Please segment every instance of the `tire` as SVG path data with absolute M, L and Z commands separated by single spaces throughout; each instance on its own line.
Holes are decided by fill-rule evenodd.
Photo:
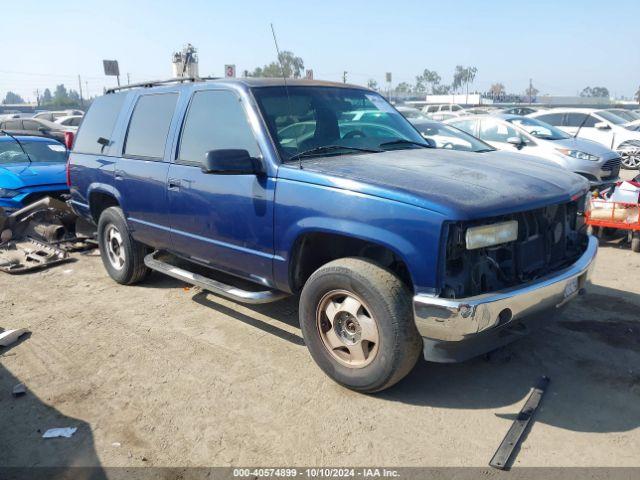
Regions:
M 640 232 L 634 232 L 632 236 L 631 243 L 631 250 L 636 253 L 640 252 Z
M 132 285 L 144 279 L 150 271 L 144 264 L 144 257 L 148 252 L 148 248 L 133 239 L 129 232 L 124 214 L 119 207 L 109 207 L 101 213 L 98 224 L 98 238 L 99 248 L 103 264 L 112 279 L 123 285 Z
M 327 263 L 312 274 L 304 286 L 300 300 L 300 323 L 304 339 L 313 359 L 328 376 L 341 385 L 358 392 L 371 393 L 386 389 L 404 378 L 413 368 L 422 350 L 422 340 L 416 328 L 412 313 L 412 297 L 410 291 L 394 273 L 366 259 L 358 258 L 344 258 Z
M 629 170 L 636 170 L 640 168 L 640 154 L 636 154 L 632 155 L 628 154 L 621 156 L 621 165 L 622 169 Z

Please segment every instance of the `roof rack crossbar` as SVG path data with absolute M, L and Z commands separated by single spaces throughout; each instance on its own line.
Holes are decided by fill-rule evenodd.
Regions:
M 163 80 L 154 80 L 130 84 L 125 85 L 106 89 L 105 93 L 108 94 L 113 93 L 124 90 L 134 88 L 148 88 L 156 86 L 174 83 L 195 82 L 210 80 L 216 80 L 221 77 L 176 77 L 172 78 Z

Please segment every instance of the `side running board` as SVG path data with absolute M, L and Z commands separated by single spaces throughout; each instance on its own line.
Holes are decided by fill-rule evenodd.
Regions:
M 177 279 L 196 286 L 213 293 L 233 300 L 241 303 L 256 304 L 269 303 L 279 300 L 288 296 L 286 293 L 275 290 L 251 291 L 238 288 L 212 279 L 196 273 L 180 268 L 158 259 L 156 257 L 160 252 L 156 251 L 145 256 L 144 262 L 147 267 Z

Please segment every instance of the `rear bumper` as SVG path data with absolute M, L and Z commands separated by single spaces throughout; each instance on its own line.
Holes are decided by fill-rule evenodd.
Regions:
M 447 299 L 418 294 L 413 298 L 414 316 L 417 328 L 423 338 L 425 358 L 430 361 L 447 362 L 463 361 L 491 350 L 517 339 L 531 327 L 543 321 L 584 290 L 597 253 L 598 243 L 596 237 L 589 237 L 587 249 L 581 257 L 571 266 L 525 285 L 502 291 L 461 299 Z

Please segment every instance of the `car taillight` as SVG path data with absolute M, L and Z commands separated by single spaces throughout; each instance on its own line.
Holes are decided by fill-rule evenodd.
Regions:
M 74 140 L 74 133 L 70 131 L 65 131 L 64 134 L 64 143 L 67 149 L 70 150 L 72 149 Z
M 66 164 L 66 183 L 69 188 L 71 187 L 71 181 L 70 162 L 70 158 L 68 158 Z

